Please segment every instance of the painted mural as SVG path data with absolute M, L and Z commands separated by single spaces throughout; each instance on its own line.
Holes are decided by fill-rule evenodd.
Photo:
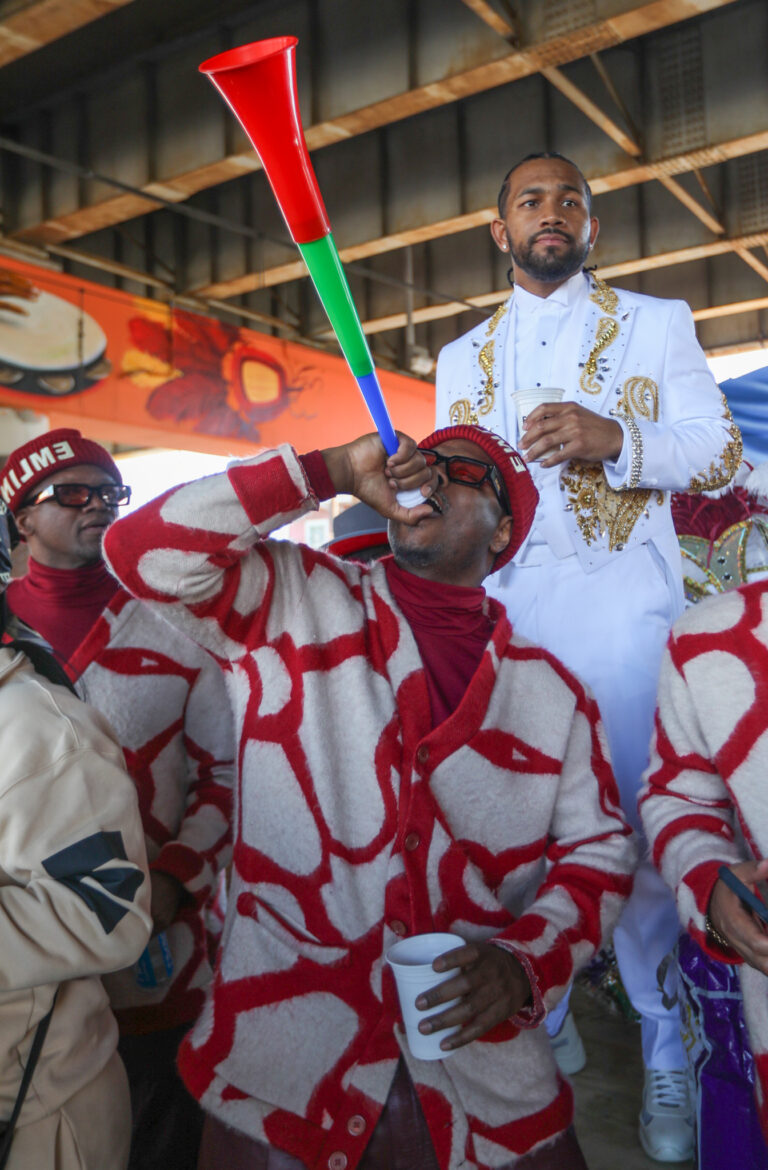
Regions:
M 373 428 L 355 382 L 341 357 L 160 303 L 4 258 L 0 260 L 0 405 L 47 414 L 51 426 L 75 425 L 93 438 L 142 446 L 164 446 L 237 455 L 288 440 L 301 450 L 338 444 Z M 431 431 L 433 423 L 433 387 L 407 376 L 384 371 L 379 374 L 394 426 L 418 437 Z

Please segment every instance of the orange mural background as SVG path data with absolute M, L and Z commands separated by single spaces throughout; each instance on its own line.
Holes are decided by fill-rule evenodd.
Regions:
M 300 451 L 339 444 L 373 429 L 365 404 L 343 358 L 191 312 L 10 259 L 0 258 L 0 406 L 32 410 L 48 416 L 51 426 L 76 426 L 88 437 L 128 445 L 179 448 L 218 454 L 244 454 L 288 440 Z M 380 370 L 379 377 L 394 426 L 418 438 L 433 430 L 434 387 L 405 375 Z

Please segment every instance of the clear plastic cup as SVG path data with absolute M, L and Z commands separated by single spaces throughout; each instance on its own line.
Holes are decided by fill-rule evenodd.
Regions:
M 537 387 L 526 389 L 520 389 L 513 391 L 512 396 L 516 411 L 518 440 L 523 436 L 524 425 L 527 418 L 538 405 L 549 403 L 560 402 L 565 392 L 563 388 L 555 387 Z
M 432 963 L 435 958 L 464 945 L 464 939 L 457 935 L 449 933 L 428 933 L 413 936 L 400 941 L 388 949 L 386 959 L 394 973 L 408 1045 L 413 1056 L 422 1060 L 435 1060 L 448 1058 L 453 1053 L 440 1049 L 440 1043 L 444 1038 L 458 1031 L 458 1027 L 443 1029 L 427 1036 L 418 1031 L 418 1024 L 430 1016 L 444 1011 L 459 1000 L 455 1000 L 426 1011 L 416 1009 L 415 1002 L 420 994 L 456 975 L 457 971 L 453 970 L 438 973 L 432 969 Z

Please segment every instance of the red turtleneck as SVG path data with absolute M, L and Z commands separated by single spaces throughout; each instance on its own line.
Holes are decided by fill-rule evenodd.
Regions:
M 10 581 L 5 594 L 8 606 L 15 615 L 41 635 L 50 645 L 59 660 L 66 663 L 74 651 L 78 647 L 119 587 L 102 561 L 77 569 L 57 569 L 40 564 L 30 557 L 26 576 Z
M 479 664 L 493 630 L 493 623 L 485 611 L 486 594 L 483 587 L 468 587 L 432 582 L 399 567 L 392 558 L 386 558 L 385 564 L 389 586 L 396 602 L 410 625 L 424 665 L 431 706 L 433 727 L 449 717 L 458 706 Z
M 398 567 L 390 556 L 384 560 L 389 585 L 396 602 L 411 627 L 424 667 L 430 700 L 433 728 L 449 717 L 458 706 L 479 664 L 492 633 L 494 624 L 485 611 L 486 594 L 484 589 L 435 583 Z M 320 451 L 299 456 L 312 489 L 320 500 L 331 498 L 336 491 Z

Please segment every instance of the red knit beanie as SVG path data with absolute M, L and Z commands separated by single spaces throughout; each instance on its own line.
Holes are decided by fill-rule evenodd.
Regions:
M 500 436 L 485 428 L 473 425 L 457 425 L 439 429 L 418 443 L 421 449 L 431 449 L 451 440 L 464 439 L 477 445 L 489 456 L 504 482 L 509 502 L 513 525 L 510 543 L 495 559 L 491 572 L 496 572 L 511 560 L 521 546 L 531 528 L 539 496 L 522 456 Z
M 59 428 L 47 432 L 19 447 L 10 454 L 0 474 L 0 495 L 12 513 L 16 513 L 38 484 L 60 469 L 75 465 L 94 465 L 104 469 L 116 483 L 122 484 L 122 478 L 119 468 L 107 450 L 99 444 L 83 437 L 78 430 L 71 428 Z

